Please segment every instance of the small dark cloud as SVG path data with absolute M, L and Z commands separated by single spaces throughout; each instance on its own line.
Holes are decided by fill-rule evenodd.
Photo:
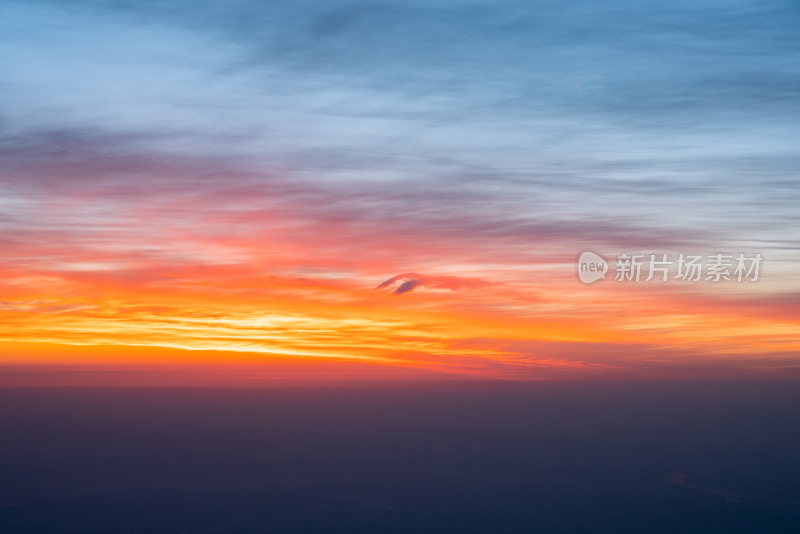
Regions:
M 480 287 L 489 284 L 482 279 L 451 276 L 433 276 L 423 275 L 416 273 L 403 273 L 390 278 L 378 285 L 375 289 L 380 289 L 395 286 L 392 293 L 397 294 L 401 294 L 409 292 L 419 287 L 427 287 L 433 289 L 445 289 L 454 291 L 462 289 Z

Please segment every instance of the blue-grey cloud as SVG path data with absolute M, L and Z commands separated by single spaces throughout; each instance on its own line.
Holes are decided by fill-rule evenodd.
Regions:
M 6 190 L 23 197 L 57 188 L 59 183 L 85 183 L 86 188 L 126 190 L 136 199 L 151 189 L 166 197 L 183 194 L 192 183 L 198 195 L 241 202 L 240 212 L 289 205 L 302 220 L 353 221 L 352 230 L 341 243 L 360 246 L 376 221 L 392 228 L 401 239 L 472 243 L 484 252 L 488 241 L 546 246 L 566 241 L 621 247 L 680 247 L 735 243 L 792 250 L 798 228 L 800 111 L 800 54 L 795 41 L 800 12 L 796 3 L 685 1 L 656 6 L 650 2 L 411 2 L 289 1 L 267 3 L 245 0 L 233 2 L 4 2 L 0 11 L 3 116 L 0 120 L 0 153 Z

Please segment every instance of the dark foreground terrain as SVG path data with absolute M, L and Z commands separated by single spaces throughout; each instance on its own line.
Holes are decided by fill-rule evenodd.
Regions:
M 252 389 L 0 389 L 0 533 L 102 533 L 411 532 L 674 533 L 800 533 L 800 388 L 794 384 L 527 384 L 467 383 Z

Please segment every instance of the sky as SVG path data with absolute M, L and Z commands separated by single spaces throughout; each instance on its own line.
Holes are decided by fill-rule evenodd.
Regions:
M 1 384 L 90 382 L 259 383 L 276 379 L 488 378 L 510 380 L 581 380 L 780 378 L 800 376 L 800 48 L 796 37 L 800 6 L 795 2 L 461 2 L 229 1 L 85 1 L 76 3 L 4 0 L 0 5 L 0 341 Z M 675 280 L 614 280 L 620 254 L 677 258 L 683 255 L 763 257 L 757 280 Z M 577 257 L 588 249 L 610 261 L 604 280 L 584 285 L 577 275 Z

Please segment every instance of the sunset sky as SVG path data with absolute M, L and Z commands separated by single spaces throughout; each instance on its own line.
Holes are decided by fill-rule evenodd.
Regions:
M 239 2 L 51 2 L 10 0 L 0 6 L 0 383 L 260 383 L 272 380 L 484 378 L 522 380 L 606 380 L 800 376 L 800 50 L 797 39 L 800 6 L 795 2 L 669 2 L 552 2 L 534 7 L 523 1 L 491 3 L 410 0 L 402 3 L 327 1 Z M 619 281 L 612 279 L 619 254 L 762 255 L 758 281 Z M 583 250 L 596 251 L 612 263 L 607 279 L 587 286 L 576 275 L 576 260 Z

